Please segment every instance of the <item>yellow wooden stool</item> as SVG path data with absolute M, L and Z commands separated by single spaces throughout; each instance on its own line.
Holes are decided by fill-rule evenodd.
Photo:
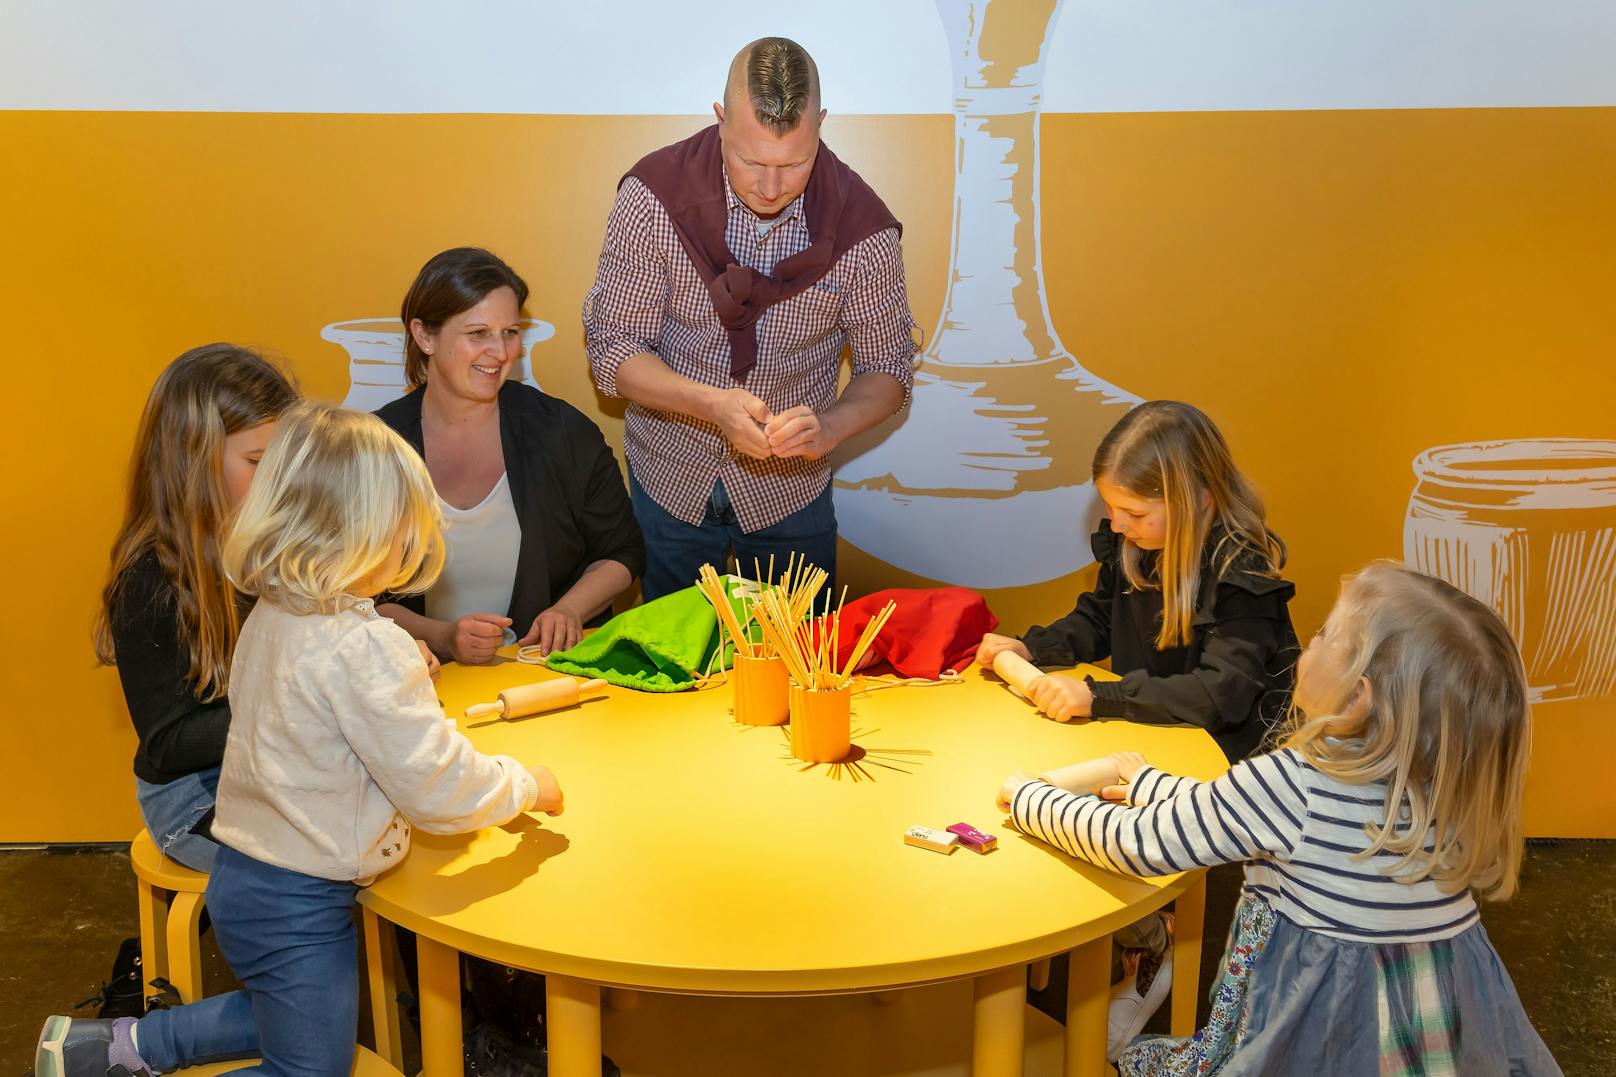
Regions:
M 362 1047 L 357 1047 L 351 1077 L 403 1077 L 400 1071 L 387 1063 L 370 1051 Z M 214 1077 L 257 1064 L 257 1059 L 246 1059 L 186 1069 L 182 1071 L 185 1077 Z
M 165 978 L 173 985 L 183 1002 L 190 1003 L 202 998 L 199 924 L 209 875 L 187 868 L 162 855 L 147 830 L 142 829 L 131 842 L 130 859 L 137 880 L 143 977 L 145 985 L 158 978 Z

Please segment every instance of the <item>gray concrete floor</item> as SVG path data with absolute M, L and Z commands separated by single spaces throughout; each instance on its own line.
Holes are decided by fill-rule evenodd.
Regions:
M 1616 1076 L 1616 842 L 1536 842 L 1529 845 L 1521 895 L 1508 905 L 1484 907 L 1484 923 L 1514 980 L 1527 1012 L 1568 1075 Z M 0 1076 L 28 1073 L 34 1043 L 43 1017 L 69 1010 L 74 1002 L 94 993 L 107 974 L 121 939 L 138 933 L 135 893 L 126 850 L 97 847 L 55 847 L 47 849 L 0 849 Z M 1219 869 L 1209 883 L 1206 949 L 1202 960 L 1203 994 L 1222 949 L 1223 934 L 1232 916 L 1240 876 L 1235 869 Z M 228 989 L 233 982 L 209 935 L 205 941 L 204 972 L 208 993 Z M 1033 1001 L 1056 1015 L 1064 1013 L 1062 974 Z

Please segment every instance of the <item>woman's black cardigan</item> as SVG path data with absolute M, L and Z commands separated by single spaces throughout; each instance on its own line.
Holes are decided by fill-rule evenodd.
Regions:
M 521 535 L 511 602 L 507 613 L 519 638 L 526 633 L 537 615 L 550 607 L 578 581 L 590 564 L 602 560 L 618 561 L 636 578 L 644 573 L 645 549 L 618 464 L 598 427 L 579 410 L 524 383 L 507 381 L 498 396 L 501 446 Z M 424 385 L 375 412 L 424 457 L 421 417 Z M 387 597 L 415 613 L 424 614 L 424 595 Z M 609 608 L 585 623 L 598 623 L 611 615 Z

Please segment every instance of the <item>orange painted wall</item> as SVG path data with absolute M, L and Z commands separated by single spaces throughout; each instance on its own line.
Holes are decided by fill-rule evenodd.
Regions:
M 1042 220 L 1048 305 L 1065 343 L 1095 373 L 1143 396 L 1188 398 L 1213 414 L 1262 488 L 1291 551 L 1299 630 L 1317 627 L 1341 574 L 1373 557 L 1400 558 L 1413 455 L 1432 444 L 1497 437 L 1616 435 L 1616 204 L 1616 108 L 1050 115 L 1043 120 Z M 142 400 L 158 370 L 185 347 L 220 338 L 261 346 L 291 358 L 309 395 L 340 400 L 348 389 L 347 355 L 318 336 L 325 323 L 393 312 L 416 267 L 438 249 L 464 243 L 491 245 L 534 285 L 529 311 L 559 328 L 534 354 L 543 385 L 600 417 L 610 441 L 620 440 L 620 411 L 592 394 L 578 320 L 616 178 L 641 152 L 692 131 L 701 119 L 542 117 L 0 112 L 0 201 L 7 218 L 0 282 L 7 526 L 0 530 L 0 562 L 12 567 L 3 642 L 13 665 L 5 716 L 13 763 L 0 817 L 0 842 L 120 840 L 138 826 L 128 762 L 133 744 L 113 671 L 95 669 L 87 638 L 119 509 L 130 442 Z M 929 332 L 941 305 L 949 245 L 953 121 L 940 117 L 833 117 L 825 137 L 883 193 L 903 221 L 914 311 Z M 1581 761 L 1616 755 L 1616 702 L 1609 698 L 1539 706 L 1528 826 L 1531 834 L 1616 836 L 1616 795 L 1606 783 L 1553 783 Z M 1082 582 L 1075 578 L 988 596 L 1009 628 L 1064 613 Z M 843 566 L 856 589 L 905 579 L 849 549 Z

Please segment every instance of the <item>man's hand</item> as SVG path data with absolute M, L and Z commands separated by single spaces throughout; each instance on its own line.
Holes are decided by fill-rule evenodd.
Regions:
M 1035 704 L 1045 715 L 1058 722 L 1069 722 L 1075 719 L 1086 719 L 1091 716 L 1092 702 L 1092 693 L 1087 681 L 1061 675 L 1046 675 L 1033 681 L 1029 688 L 1028 693 Z
M 764 431 L 774 455 L 782 457 L 804 457 L 815 459 L 828 455 L 840 441 L 823 417 L 807 406 L 797 406 L 776 415 L 765 424 Z
M 774 418 L 768 408 L 760 398 L 740 386 L 718 391 L 707 417 L 717 425 L 730 444 L 745 455 L 764 460 L 775 454 L 764 428 Z

